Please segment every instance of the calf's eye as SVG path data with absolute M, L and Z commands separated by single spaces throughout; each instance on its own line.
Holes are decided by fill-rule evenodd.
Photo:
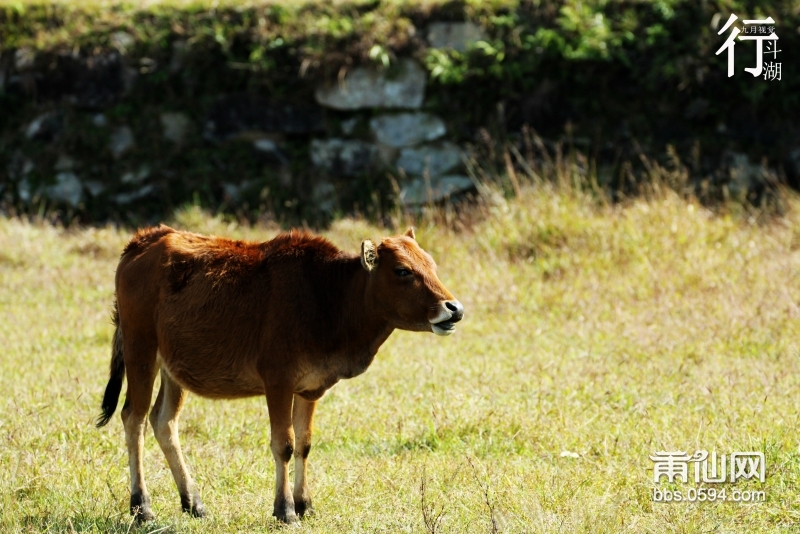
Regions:
M 402 277 L 410 276 L 411 275 L 411 271 L 407 269 L 403 268 L 398 268 L 394 269 L 394 271 L 397 276 Z

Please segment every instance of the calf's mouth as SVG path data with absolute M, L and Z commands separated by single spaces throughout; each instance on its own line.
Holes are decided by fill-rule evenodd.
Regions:
M 452 334 L 456 329 L 455 322 L 450 320 L 446 320 L 438 323 L 431 323 L 432 332 L 438 335 L 445 336 Z

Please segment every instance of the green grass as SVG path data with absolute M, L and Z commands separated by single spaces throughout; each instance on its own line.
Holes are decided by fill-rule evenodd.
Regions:
M 798 327 L 800 292 L 800 198 L 786 195 L 787 215 L 769 219 L 732 206 L 715 213 L 669 192 L 612 206 L 564 187 L 527 186 L 511 201 L 498 197 L 455 225 L 419 223 L 417 238 L 439 263 L 441 279 L 465 305 L 466 317 L 455 336 L 443 339 L 426 334 L 394 333 L 364 376 L 338 384 L 320 401 L 309 478 L 318 515 L 300 526 L 302 532 L 427 532 L 424 517 L 443 513 L 437 532 L 788 532 L 798 520 L 798 401 L 800 394 Z M 268 421 L 264 399 L 222 402 L 191 397 L 182 419 L 182 441 L 211 517 L 199 521 L 184 517 L 165 459 L 148 431 L 145 464 L 157 522 L 138 529 L 129 522 L 127 463 L 119 417 L 100 431 L 92 426 L 107 377 L 111 338 L 110 312 L 117 255 L 131 232 L 112 228 L 62 229 L 43 223 L 0 218 L 0 444 L 0 532 L 257 532 L 283 530 L 271 516 L 274 468 L 268 446 Z M 707 503 L 653 504 L 652 463 L 647 457 L 658 450 L 764 451 L 767 459 L 767 483 L 739 482 L 734 488 L 765 490 L 767 501 L 759 504 Z M 269 239 L 275 228 L 243 226 L 187 208 L 172 223 L 198 231 L 255 239 Z M 354 251 L 363 237 L 378 238 L 387 231 L 347 218 L 325 232 L 336 244 Z

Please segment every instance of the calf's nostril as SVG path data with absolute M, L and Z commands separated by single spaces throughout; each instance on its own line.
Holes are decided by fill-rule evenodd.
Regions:
M 445 306 L 447 310 L 451 312 L 451 316 L 449 320 L 452 322 L 456 322 L 460 321 L 463 317 L 463 307 L 459 301 L 455 300 L 445 302 Z

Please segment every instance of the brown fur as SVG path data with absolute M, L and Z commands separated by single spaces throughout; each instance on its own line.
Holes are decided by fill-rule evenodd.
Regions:
M 272 435 L 271 447 L 277 465 L 275 515 L 286 523 L 296 520 L 296 513 L 309 512 L 311 504 L 305 479 L 305 463 L 311 443 L 311 426 L 316 400 L 340 379 L 353 377 L 366 371 L 380 346 L 395 328 L 448 334 L 463 314 L 463 308 L 438 280 L 434 260 L 417 245 L 413 231 L 375 244 L 365 240 L 361 257 L 341 251 L 326 239 L 295 230 L 263 243 L 252 243 L 177 231 L 163 225 L 139 231 L 124 249 L 116 274 L 117 329 L 109 381 L 98 426 L 104 425 L 115 409 L 124 371 L 128 379 L 127 399 L 123 410 L 132 474 L 131 510 L 140 519 L 152 518 L 141 468 L 142 435 L 156 373 L 162 372 L 162 387 L 150 418 L 177 482 L 185 510 L 201 516 L 204 508 L 184 463 L 177 434 L 177 419 L 187 390 L 202 396 L 219 399 L 266 395 Z M 287 464 L 293 453 L 297 461 L 294 494 L 288 489 Z

